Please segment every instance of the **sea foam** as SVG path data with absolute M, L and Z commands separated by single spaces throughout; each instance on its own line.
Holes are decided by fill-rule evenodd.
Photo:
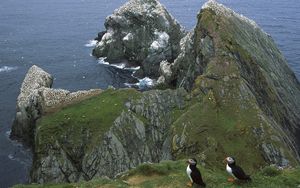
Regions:
M 140 66 L 134 67 L 130 67 L 129 68 L 128 63 L 124 62 L 111 64 L 109 62 L 105 61 L 106 59 L 106 57 L 100 57 L 98 60 L 98 64 L 102 64 L 111 66 L 112 67 L 116 67 L 114 68 L 125 70 L 132 71 L 136 71 L 140 69 Z
M 5 72 L 9 72 L 13 71 L 17 69 L 17 67 L 16 67 L 2 66 L 4 67 L 0 67 L 0 73 Z
M 146 77 L 138 80 L 140 81 L 137 83 L 132 83 L 134 84 L 129 83 L 125 83 L 125 86 L 130 87 L 138 87 L 140 89 L 145 89 L 153 87 L 155 83 L 155 80 L 153 79 L 148 78 L 150 77 Z
M 98 41 L 96 40 L 89 40 L 87 44 L 84 45 L 87 47 L 95 47 Z

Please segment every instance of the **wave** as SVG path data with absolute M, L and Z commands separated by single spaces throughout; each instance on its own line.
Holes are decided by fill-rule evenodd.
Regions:
M 140 78 L 138 83 L 132 83 L 134 84 L 129 83 L 125 83 L 125 86 L 130 87 L 138 87 L 140 89 L 146 89 L 150 88 L 154 86 L 156 81 L 153 79 L 148 78 L 150 77 L 146 77 L 142 79 L 141 80 Z
M 102 64 L 112 66 L 110 67 L 114 67 L 118 69 L 133 71 L 136 71 L 140 69 L 140 66 L 134 67 L 128 67 L 128 63 L 127 62 L 117 63 L 110 64 L 109 62 L 105 61 L 106 57 L 100 57 L 98 60 L 98 64 Z
M 125 70 L 136 71 L 140 69 L 140 66 L 136 66 L 138 67 L 126 67 L 124 68 Z
M 98 60 L 98 64 L 110 65 L 109 64 L 109 62 L 105 61 L 106 57 L 100 57 Z
M 9 72 L 13 71 L 17 69 L 17 67 L 16 67 L 2 66 L 4 67 L 0 67 L 0 73 L 5 72 Z
M 84 45 L 87 47 L 95 47 L 96 46 L 98 41 L 96 40 L 89 40 L 87 44 Z
M 23 146 L 22 143 L 21 143 L 16 140 L 14 140 L 10 139 L 10 137 L 11 131 L 6 131 L 5 135 L 8 141 L 9 140 L 14 146 L 18 147 L 22 147 Z
M 13 152 L 8 154 L 7 157 L 11 160 L 16 161 L 21 164 L 27 167 L 28 168 L 30 167 L 32 159 L 31 150 L 28 148 L 23 147 L 23 145 L 19 142 L 15 140 L 11 140 L 9 137 L 11 131 L 6 131 L 5 136 L 6 134 L 7 139 L 10 141 L 13 146 L 14 150 Z

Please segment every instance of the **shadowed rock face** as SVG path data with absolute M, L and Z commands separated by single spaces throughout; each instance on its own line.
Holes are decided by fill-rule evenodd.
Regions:
M 176 87 L 183 87 L 190 91 L 195 89 L 195 79 L 198 78 L 198 88 L 204 95 L 211 91 L 218 96 L 221 101 L 228 96 L 231 95 L 230 88 L 236 87 L 233 83 L 237 80 L 245 88 L 243 92 L 251 93 L 254 97 L 260 109 L 264 112 L 265 116 L 271 119 L 271 125 L 276 129 L 281 131 L 284 139 L 287 144 L 294 152 L 299 154 L 300 148 L 296 147 L 300 145 L 300 141 L 297 137 L 300 132 L 300 85 L 294 74 L 288 66 L 286 61 L 270 36 L 260 29 L 255 22 L 238 14 L 215 1 L 209 1 L 203 7 L 198 16 L 198 22 L 196 28 L 181 40 L 181 52 L 176 60 L 168 66 L 172 73 L 167 76 L 164 70 L 164 64 L 161 64 L 162 73 L 160 79 L 166 83 L 171 85 L 175 83 Z
M 184 32 L 181 26 L 177 22 L 157 0 L 130 0 L 111 15 L 106 18 L 105 24 L 106 32 L 102 37 L 93 51 L 93 55 L 97 57 L 107 57 L 108 62 L 112 62 L 116 60 L 125 59 L 134 64 L 140 65 L 145 76 L 158 76 L 159 63 L 163 60 L 172 61 L 176 58 L 179 52 L 179 44 L 180 40 L 183 36 Z
M 46 113 L 55 111 L 63 107 L 95 95 L 99 94 L 101 90 L 95 89 L 87 91 L 79 91 L 71 93 L 71 92 L 66 90 L 60 89 L 51 89 L 53 81 L 53 77 L 49 74 L 40 68 L 34 65 L 29 70 L 26 75 L 21 87 L 19 95 L 17 101 L 17 110 L 15 119 L 13 123 L 10 138 L 20 140 L 27 145 L 32 147 L 34 140 L 34 133 L 36 120 Z

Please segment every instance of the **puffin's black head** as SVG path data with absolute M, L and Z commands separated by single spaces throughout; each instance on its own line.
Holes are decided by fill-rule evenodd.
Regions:
M 235 160 L 234 157 L 226 157 L 224 161 L 226 161 L 227 164 L 232 165 L 230 164 L 235 164 Z
M 192 159 L 188 159 L 187 162 L 188 164 L 196 166 L 197 164 L 197 160 L 194 158 L 190 158 Z

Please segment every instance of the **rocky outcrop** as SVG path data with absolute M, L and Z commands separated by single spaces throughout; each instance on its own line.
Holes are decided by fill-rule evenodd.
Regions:
M 23 81 L 17 101 L 17 110 L 15 119 L 13 123 L 10 137 L 13 139 L 17 139 L 23 141 L 27 145 L 31 146 L 33 143 L 33 135 L 35 127 L 35 123 L 37 119 L 41 117 L 43 114 L 57 110 L 65 106 L 79 101 L 98 94 L 100 93 L 100 90 L 79 91 L 71 93 L 70 91 L 59 89 L 51 89 L 53 78 L 52 76 L 40 68 L 34 65 L 30 68 Z
M 168 129 L 169 131 L 170 126 L 175 119 L 172 113 L 176 109 L 181 109 L 185 107 L 185 100 L 187 94 L 184 89 L 179 89 L 174 91 L 170 90 L 161 91 L 157 90 L 144 92 L 140 98 L 130 100 L 125 103 L 121 103 L 125 108 L 114 120 L 107 132 L 101 132 L 101 139 L 93 143 L 89 133 L 91 126 L 89 122 L 82 124 L 82 128 L 88 129 L 83 134 L 78 143 L 75 143 L 75 138 L 71 136 L 75 132 L 81 131 L 80 129 L 68 131 L 61 131 L 59 137 L 52 142 L 48 142 L 48 144 L 41 144 L 42 140 L 49 136 L 43 132 L 42 127 L 37 129 L 36 134 L 36 149 L 31 178 L 33 182 L 43 183 L 48 182 L 75 182 L 81 180 L 89 180 L 96 177 L 107 176 L 111 178 L 122 172 L 135 167 L 144 162 L 158 162 L 162 160 L 172 159 Z M 87 149 L 87 147 L 92 144 L 91 148 Z M 112 110 L 111 113 L 116 113 Z
M 108 62 L 113 62 L 121 59 L 125 59 L 134 64 L 141 65 L 141 69 L 145 76 L 158 76 L 159 63 L 163 60 L 170 61 L 172 62 L 178 55 L 180 50 L 179 45 L 180 40 L 183 36 L 184 32 L 181 26 L 177 22 L 157 0 L 131 0 L 118 9 L 111 15 L 107 17 L 105 23 L 106 32 L 102 37 L 93 51 L 93 55 L 97 57 L 106 57 Z
M 289 68 L 285 59 L 270 36 L 266 33 L 253 21 L 238 14 L 215 1 L 211 0 L 204 5 L 198 16 L 198 23 L 194 30 L 181 40 L 181 52 L 174 62 L 168 65 L 168 75 L 164 71 L 158 80 L 173 86 L 183 87 L 190 91 L 195 90 L 195 79 L 198 78 L 198 89 L 205 95 L 212 91 L 217 96 L 220 102 L 229 97 L 232 99 L 232 93 L 229 89 L 233 87 L 242 87 L 247 89 L 239 92 L 244 92 L 251 93 L 256 101 L 259 107 L 270 120 L 273 128 L 282 132 L 283 139 L 287 144 L 298 156 L 300 149 L 295 147 L 300 145 L 300 140 L 296 137 L 300 132 L 300 85 L 294 74 Z M 161 63 L 161 70 L 164 70 L 165 64 Z M 261 147 L 266 151 L 266 145 Z M 238 81 L 240 85 L 233 85 Z

